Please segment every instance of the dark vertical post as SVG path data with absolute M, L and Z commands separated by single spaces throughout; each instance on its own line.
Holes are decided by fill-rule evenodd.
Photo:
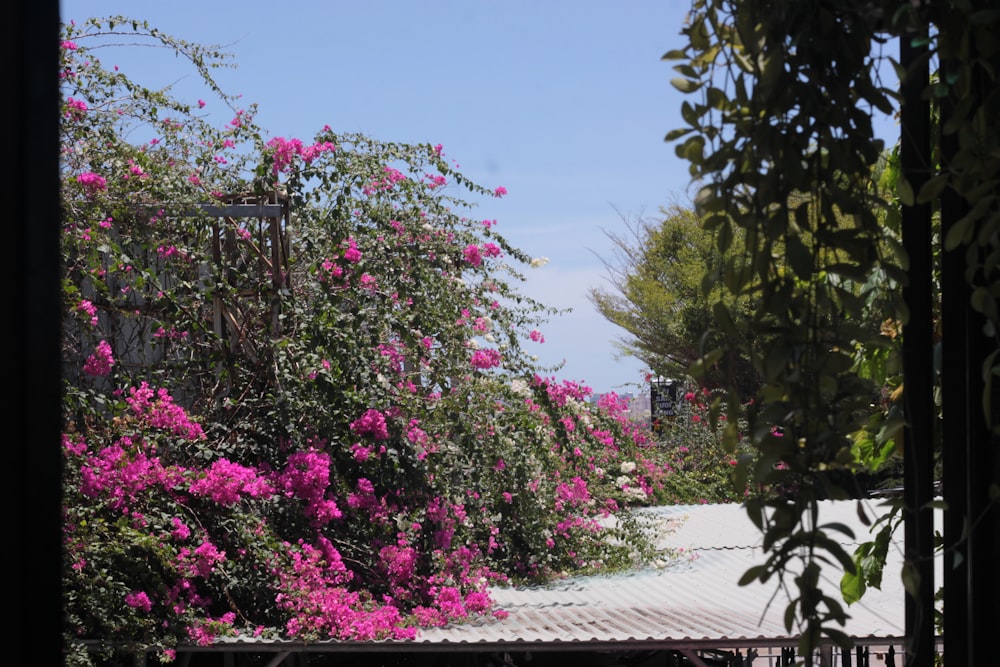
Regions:
M 905 602 L 906 633 L 908 640 L 906 663 L 909 667 L 931 667 L 933 663 L 934 616 L 933 515 L 928 503 L 933 499 L 933 446 L 935 425 L 933 347 L 933 300 L 931 228 L 931 209 L 929 204 L 918 204 L 914 201 L 902 206 L 903 245 L 909 259 L 908 278 L 902 293 L 909 315 L 903 330 L 904 409 L 907 424 L 904 433 L 904 539 L 906 567 L 913 578 L 920 578 L 917 596 L 907 594 Z M 929 68 L 926 57 L 926 33 L 903 33 L 900 39 L 900 61 L 908 70 L 901 84 L 901 136 L 900 151 L 901 173 L 916 194 L 928 179 L 932 169 L 931 156 L 930 106 L 921 96 L 929 81 Z
M 59 3 L 55 0 L 10 3 L 5 10 L 3 46 L 11 91 L 6 100 L 6 110 L 13 116 L 7 126 L 7 161 L 12 200 L 13 243 L 7 247 L 8 293 L 17 306 L 8 323 L 17 341 L 7 359 L 13 366 L 13 402 L 11 412 L 13 470 L 17 481 L 4 485 L 7 508 L 14 508 L 17 536 L 8 541 L 8 549 L 16 554 L 17 562 L 12 568 L 15 594 L 10 603 L 14 627 L 7 630 L 17 650 L 24 650 L 23 660 L 38 664 L 63 664 L 62 640 L 61 533 L 61 456 L 60 439 L 61 391 L 60 346 L 61 335 L 59 223 L 60 216 L 59 143 Z
M 982 371 L 991 354 L 996 354 L 998 332 L 990 325 L 986 315 L 972 307 L 973 287 L 990 286 L 990 276 L 991 249 L 980 246 L 973 255 L 970 248 L 959 246 L 965 261 L 964 271 L 947 284 L 954 292 L 943 293 L 942 298 L 956 299 L 964 308 L 963 338 L 955 342 L 964 348 L 965 371 L 963 388 L 965 427 L 963 446 L 967 456 L 964 483 L 966 508 L 965 515 L 968 521 L 968 544 L 965 553 L 968 559 L 965 626 L 952 625 L 949 607 L 945 607 L 949 641 L 953 628 L 962 634 L 968 647 L 967 664 L 988 664 L 996 660 L 996 651 L 991 639 L 996 633 L 998 612 L 1000 608 L 1000 574 L 996 565 L 1000 562 L 1000 506 L 995 499 L 996 486 L 1000 478 L 1000 436 L 990 431 L 989 423 L 996 427 L 1000 422 L 999 382 L 996 376 Z M 988 117 L 995 116 L 995 69 L 1000 63 L 1000 56 L 993 52 L 986 67 L 981 60 L 972 64 L 971 94 L 975 99 L 975 106 L 984 109 Z M 988 229 L 989 217 L 985 216 L 975 222 L 980 236 Z M 986 389 L 986 382 L 992 383 L 992 395 Z M 981 176 L 981 182 L 990 176 Z M 950 567 L 950 557 L 945 563 Z
M 970 643 L 968 606 L 970 589 L 968 547 L 965 528 L 969 518 L 968 486 L 970 431 L 970 413 L 976 409 L 971 405 L 970 385 L 975 379 L 967 346 L 969 307 L 971 291 L 965 278 L 965 249 L 960 246 L 950 251 L 942 248 L 941 289 L 942 350 L 941 365 L 941 383 L 943 431 L 942 456 L 942 497 L 948 508 L 943 517 L 944 550 L 948 555 L 948 567 L 943 568 L 944 605 L 947 610 L 945 624 L 948 630 L 948 660 L 957 664 L 970 664 Z M 953 188 L 947 188 L 941 196 L 941 212 L 942 238 L 969 209 L 964 200 Z M 942 171 L 951 168 L 952 157 L 958 149 L 958 136 L 941 132 L 939 139 Z M 941 109 L 942 128 L 955 108 L 952 99 L 944 98 Z M 942 76 L 946 76 L 954 63 L 946 61 L 940 64 Z

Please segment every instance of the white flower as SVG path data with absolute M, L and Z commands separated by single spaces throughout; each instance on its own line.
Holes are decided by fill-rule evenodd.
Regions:
M 624 489 L 624 494 L 628 497 L 638 500 L 644 500 L 646 497 L 646 492 L 640 487 L 631 486 Z
M 531 268 L 539 268 L 545 265 L 549 262 L 549 258 L 542 256 L 544 257 L 533 258 L 530 262 Z
M 621 472 L 627 474 L 632 472 L 635 470 L 636 466 L 635 462 L 626 461 L 620 464 L 620 468 Z

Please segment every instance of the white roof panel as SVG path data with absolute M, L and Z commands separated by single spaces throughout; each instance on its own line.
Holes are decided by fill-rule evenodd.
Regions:
M 722 505 L 694 505 L 653 508 L 650 513 L 680 525 L 662 538 L 662 545 L 683 548 L 686 556 L 660 567 L 604 576 L 575 577 L 538 587 L 494 588 L 492 592 L 499 606 L 510 614 L 504 619 L 487 618 L 423 631 L 417 639 L 403 642 L 318 642 L 304 650 L 490 650 L 655 649 L 691 647 L 742 648 L 795 644 L 798 633 L 785 631 L 783 619 L 788 596 L 778 589 L 776 581 L 738 586 L 738 580 L 748 568 L 764 561 L 760 534 L 740 504 Z M 905 635 L 905 594 L 899 574 L 902 566 L 902 534 L 890 550 L 881 590 L 869 589 L 860 601 L 848 607 L 839 596 L 840 570 L 830 565 L 823 566 L 824 591 L 842 603 L 850 619 L 842 629 L 859 644 L 882 645 L 897 642 Z M 860 521 L 856 501 L 826 501 L 821 506 L 820 523 L 837 522 L 851 527 L 856 537 L 853 541 L 834 533 L 850 554 L 856 544 L 870 539 L 869 528 Z M 276 642 L 268 650 L 297 650 L 297 642 Z M 863 501 L 871 518 L 879 515 L 878 500 Z M 237 640 L 226 640 L 223 644 L 241 643 Z

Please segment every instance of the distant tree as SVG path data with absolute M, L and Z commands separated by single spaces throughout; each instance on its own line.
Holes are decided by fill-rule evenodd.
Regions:
M 713 312 L 716 303 L 726 297 L 721 285 L 724 260 L 711 232 L 703 229 L 696 213 L 692 209 L 677 204 L 662 209 L 660 218 L 624 218 L 626 233 L 605 232 L 612 244 L 613 258 L 603 258 L 613 290 L 594 288 L 589 293 L 590 300 L 605 318 L 631 334 L 631 338 L 620 341 L 622 351 L 643 361 L 655 374 L 675 378 L 688 377 L 694 364 L 719 342 Z M 755 375 L 748 353 L 752 340 L 745 336 L 742 349 L 734 348 L 726 358 L 705 369 L 700 382 L 709 387 L 726 386 L 733 381 L 748 392 L 754 389 Z M 734 312 L 749 316 L 748 299 L 742 299 L 743 306 L 735 305 Z M 738 243 L 730 252 L 740 252 Z

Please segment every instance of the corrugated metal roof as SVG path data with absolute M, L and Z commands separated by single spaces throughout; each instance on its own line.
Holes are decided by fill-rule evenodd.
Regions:
M 321 642 L 306 646 L 291 642 L 272 642 L 269 650 L 436 650 L 469 651 L 492 650 L 578 650 L 582 648 L 606 650 L 688 648 L 739 648 L 792 645 L 798 633 L 785 631 L 783 618 L 788 598 L 775 581 L 738 586 L 738 580 L 749 567 L 764 562 L 760 534 L 739 504 L 659 507 L 648 512 L 678 525 L 676 530 L 662 537 L 661 544 L 683 549 L 686 555 L 661 567 L 605 576 L 574 577 L 541 587 L 493 589 L 498 606 L 510 613 L 506 619 L 490 618 L 423 631 L 416 640 L 375 642 Z M 878 645 L 898 642 L 905 634 L 904 606 L 905 594 L 899 574 L 902 563 L 902 534 L 891 548 L 881 590 L 870 588 L 859 602 L 845 608 L 850 619 L 842 629 L 859 644 Z M 837 522 L 852 528 L 856 539 L 838 538 L 850 554 L 856 544 L 870 539 L 869 530 L 859 519 L 856 501 L 826 501 L 820 507 L 820 523 Z M 829 565 L 823 567 L 823 591 L 839 601 L 840 569 Z M 868 516 L 879 516 L 878 501 L 867 500 Z

